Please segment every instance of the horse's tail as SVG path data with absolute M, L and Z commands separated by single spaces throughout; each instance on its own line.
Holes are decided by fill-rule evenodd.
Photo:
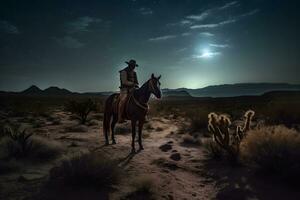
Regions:
M 111 118 L 113 114 L 113 102 L 117 94 L 112 94 L 106 99 L 104 109 L 103 127 L 103 133 L 105 137 L 106 144 L 110 143 L 109 142 L 108 137 L 109 132 L 110 134 L 110 130 Z

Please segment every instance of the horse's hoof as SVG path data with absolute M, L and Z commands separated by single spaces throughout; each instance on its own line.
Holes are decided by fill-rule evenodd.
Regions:
M 141 145 L 139 149 L 141 150 L 144 150 L 144 147 L 142 146 Z
M 112 144 L 116 144 L 116 141 L 112 141 Z
M 109 146 L 109 142 L 105 142 L 106 147 L 108 144 Z

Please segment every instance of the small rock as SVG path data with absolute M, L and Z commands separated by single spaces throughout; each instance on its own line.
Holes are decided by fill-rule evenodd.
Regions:
M 168 144 L 163 144 L 165 145 L 161 145 L 159 148 L 161 151 L 166 152 L 172 149 L 172 145 Z
M 181 155 L 178 153 L 173 153 L 170 157 L 171 159 L 175 161 L 179 161 L 181 159 Z

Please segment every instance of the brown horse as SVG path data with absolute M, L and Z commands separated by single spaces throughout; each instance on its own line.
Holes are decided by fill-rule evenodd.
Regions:
M 139 88 L 134 90 L 130 95 L 127 105 L 125 109 L 125 118 L 131 120 L 132 134 L 132 152 L 135 152 L 135 147 L 136 125 L 138 121 L 138 141 L 140 150 L 144 149 L 143 148 L 142 141 L 142 131 L 145 120 L 145 117 L 148 111 L 148 102 L 150 98 L 151 94 L 154 94 L 156 98 L 161 98 L 160 84 L 159 80 L 162 76 L 156 77 L 152 74 L 150 79 L 146 82 Z M 107 99 L 105 103 L 103 125 L 103 130 L 105 138 L 106 144 L 107 146 L 109 143 L 108 135 L 111 131 L 111 136 L 112 144 L 117 144 L 114 135 L 114 129 L 118 119 L 118 115 L 116 107 L 117 107 L 117 100 L 119 95 L 120 94 L 117 93 L 110 95 Z

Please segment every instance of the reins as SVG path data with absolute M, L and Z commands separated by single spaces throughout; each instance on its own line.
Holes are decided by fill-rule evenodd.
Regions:
M 149 109 L 149 107 L 147 103 L 144 105 L 143 105 L 134 97 L 133 92 L 130 97 L 130 98 L 132 97 L 134 101 L 135 104 L 139 107 L 146 111 L 150 110 Z M 149 87 L 152 91 L 153 93 L 154 91 L 154 89 L 152 80 L 149 80 Z

